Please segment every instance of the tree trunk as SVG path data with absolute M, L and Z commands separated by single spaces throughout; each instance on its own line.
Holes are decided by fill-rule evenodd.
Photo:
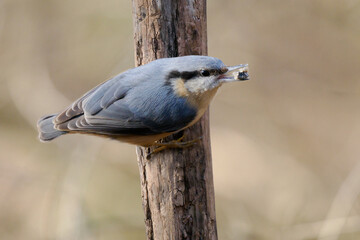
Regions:
M 185 141 L 203 137 L 199 143 L 186 149 L 168 149 L 153 155 L 147 161 L 146 156 L 152 149 L 140 147 L 137 148 L 138 159 L 141 181 L 143 206 L 145 214 L 146 233 L 149 240 L 170 239 L 206 239 L 217 240 L 213 178 L 209 130 L 208 110 L 199 122 L 185 131 Z M 133 12 L 135 36 L 135 57 L 137 66 L 147 63 L 155 59 L 167 57 L 173 57 L 187 55 L 207 55 L 206 6 L 206 0 L 155 0 L 151 1 L 143 0 L 133 0 Z M 165 141 L 177 138 L 180 136 L 170 136 Z

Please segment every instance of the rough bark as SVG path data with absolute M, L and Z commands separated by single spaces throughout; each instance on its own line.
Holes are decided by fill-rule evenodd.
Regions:
M 207 239 L 216 240 L 217 236 L 212 168 L 209 129 L 208 112 L 206 112 L 202 119 L 196 124 L 185 131 L 185 141 L 194 139 L 202 136 L 202 140 L 198 144 L 186 149 L 171 149 L 152 155 L 148 161 L 145 157 L 152 149 L 137 147 L 138 160 L 141 180 L 143 206 L 145 214 L 146 235 L 148 240 L 171 239 Z M 158 58 L 188 55 L 207 55 L 206 8 L 206 0 L 133 0 L 133 5 L 135 52 L 136 65 L 141 65 Z M 171 136 L 163 141 L 168 141 L 180 136 Z

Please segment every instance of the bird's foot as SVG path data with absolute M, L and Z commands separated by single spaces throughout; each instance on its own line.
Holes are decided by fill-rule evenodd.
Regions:
M 153 146 L 158 147 L 156 148 L 148 154 L 147 158 L 149 159 L 151 155 L 158 153 L 166 149 L 174 148 L 178 148 L 182 149 L 190 147 L 198 143 L 202 138 L 202 137 L 197 138 L 193 140 L 187 141 L 181 141 L 185 138 L 185 134 L 183 134 L 180 138 L 167 142 L 161 142 L 163 143 L 156 142 Z

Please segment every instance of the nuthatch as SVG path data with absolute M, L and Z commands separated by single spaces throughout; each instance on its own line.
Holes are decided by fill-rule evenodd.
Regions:
M 223 62 L 216 58 L 205 56 L 186 56 L 180 57 L 159 59 L 146 64 L 126 71 L 92 89 L 59 114 L 45 116 L 38 121 L 39 137 L 41 141 L 49 141 L 61 135 L 69 133 L 81 133 L 102 136 L 142 146 L 152 146 L 159 140 L 174 133 L 178 132 L 196 123 L 204 113 L 219 87 L 224 83 L 248 79 L 247 65 L 241 65 L 230 67 L 225 66 Z

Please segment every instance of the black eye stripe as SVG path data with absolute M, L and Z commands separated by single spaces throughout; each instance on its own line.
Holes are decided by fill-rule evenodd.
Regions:
M 198 71 L 194 71 L 190 72 L 184 71 L 185 72 L 181 72 L 181 78 L 185 80 L 185 81 L 188 80 L 189 80 L 195 77 L 199 76 L 199 72 Z
M 182 74 L 178 71 L 172 71 L 168 74 L 167 79 L 168 80 L 169 80 L 173 78 L 179 78 L 181 75 Z
M 222 74 L 226 72 L 228 70 L 225 68 L 221 68 L 223 69 L 203 69 L 199 71 L 186 71 L 180 72 L 175 70 L 170 72 L 167 77 L 167 81 L 169 81 L 171 79 L 177 78 L 181 78 L 185 81 L 192 79 L 199 76 L 207 77 L 212 75 L 213 76 Z

